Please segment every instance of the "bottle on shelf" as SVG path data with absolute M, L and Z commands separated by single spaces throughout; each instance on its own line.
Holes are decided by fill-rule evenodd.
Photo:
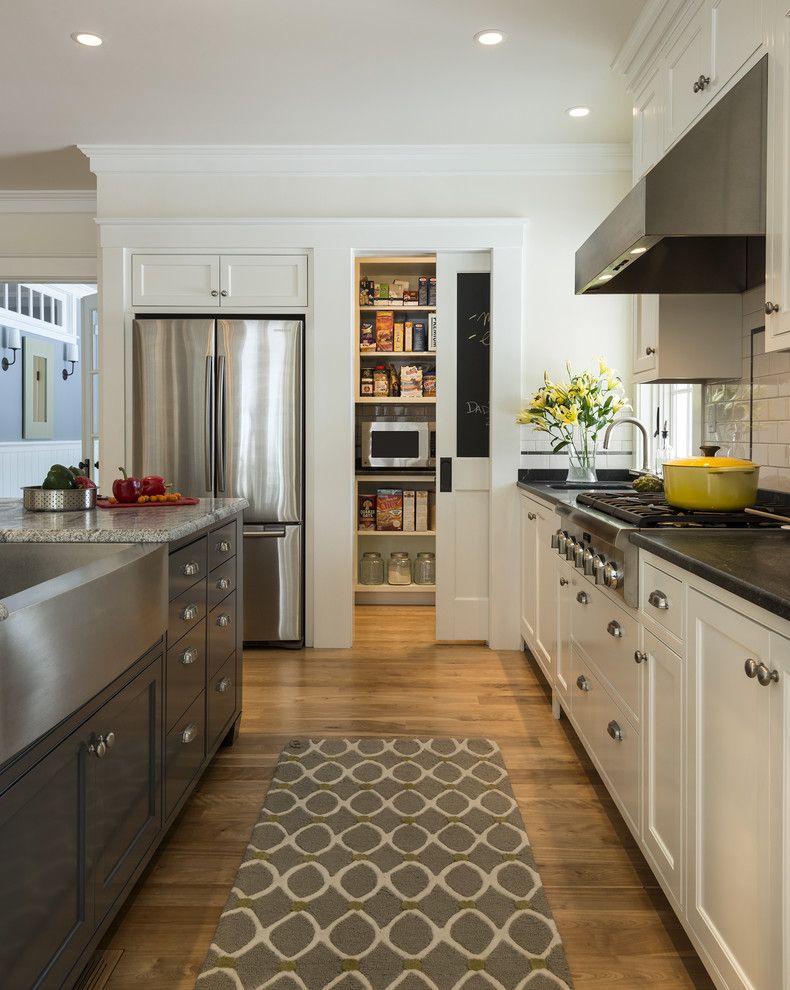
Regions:
M 669 442 L 668 425 L 665 420 L 661 436 L 661 441 L 656 450 L 654 468 L 655 466 L 655 474 L 661 478 L 663 475 L 663 466 L 665 462 L 674 459 L 674 450 Z

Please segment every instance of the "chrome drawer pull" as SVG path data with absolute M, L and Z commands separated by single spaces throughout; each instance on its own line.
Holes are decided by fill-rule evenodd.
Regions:
M 196 662 L 198 658 L 198 650 L 193 647 L 188 647 L 182 654 L 180 658 L 180 663 L 184 665 L 190 665 Z
M 182 610 L 181 615 L 182 620 L 186 621 L 190 621 L 198 617 L 199 609 L 197 605 L 192 604 L 187 606 Z
M 232 548 L 231 543 L 226 540 L 221 540 L 216 546 L 217 552 L 228 553 Z
M 576 597 L 577 602 L 582 605 L 589 605 L 589 598 L 588 594 L 584 591 L 579 591 Z
M 771 671 L 763 662 L 758 664 L 756 672 L 757 680 L 761 686 L 768 686 L 773 682 L 779 682 L 779 673 L 776 669 Z
M 528 513 L 528 518 L 531 522 L 532 521 L 536 520 L 537 517 L 535 513 L 529 512 Z
M 559 581 L 560 586 L 563 587 L 567 586 L 569 583 L 568 579 L 561 577 Z
M 615 620 L 611 620 L 607 626 L 607 631 L 613 638 L 622 638 L 624 634 L 622 626 Z
M 196 562 L 192 561 L 184 564 L 182 568 L 182 574 L 186 576 L 193 576 L 197 575 L 200 571 L 200 565 Z
M 231 623 L 231 616 L 225 613 L 222 613 L 217 617 L 216 624 L 219 627 L 223 628 L 228 627 Z
M 591 688 L 589 682 L 584 675 L 579 675 L 576 681 L 577 688 L 584 692 L 589 692 Z
M 232 681 L 228 678 L 224 676 L 217 685 L 216 690 L 220 693 L 224 693 L 228 691 L 232 684 Z
M 608 723 L 607 731 L 611 738 L 617 742 L 622 742 L 624 739 L 624 734 L 622 729 L 616 721 L 613 720 Z
M 745 662 L 744 667 L 746 676 L 752 679 L 757 676 L 758 662 L 751 658 L 748 658 Z
M 181 740 L 182 744 L 189 744 L 195 739 L 198 733 L 198 728 L 195 723 L 191 723 L 185 728 L 181 734 Z
M 221 577 L 217 582 L 215 587 L 219 590 L 225 590 L 231 587 L 231 580 L 226 577 Z
M 637 664 L 641 664 L 647 662 L 648 658 L 648 653 L 638 650 L 634 651 L 634 659 Z
M 653 590 L 648 597 L 648 603 L 656 609 L 664 610 L 668 610 L 670 606 L 668 599 L 665 593 L 659 590 Z

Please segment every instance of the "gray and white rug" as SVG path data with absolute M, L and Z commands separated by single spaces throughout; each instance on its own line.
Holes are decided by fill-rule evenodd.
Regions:
M 476 739 L 294 739 L 282 756 L 196 986 L 198 990 L 523 990 L 554 990 L 573 986 L 564 950 L 542 886 L 498 746 L 493 741 Z

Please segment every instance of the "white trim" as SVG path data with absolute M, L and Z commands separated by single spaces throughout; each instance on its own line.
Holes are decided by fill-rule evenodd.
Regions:
M 561 144 L 383 145 L 80 145 L 79 149 L 89 158 L 91 171 L 97 175 L 112 173 L 249 174 L 274 176 L 443 175 L 498 175 L 595 174 L 631 171 L 631 145 L 617 143 Z
M 0 190 L 0 214 L 53 213 L 87 213 L 95 216 L 97 206 L 96 191 L 89 190 Z
M 16 281 L 26 283 L 66 283 L 70 282 L 88 283 L 97 281 L 98 265 L 96 255 L 80 257 L 72 255 L 45 257 L 26 257 L 22 256 L 4 257 L 0 256 L 0 281 Z
M 655 55 L 658 48 L 665 41 L 671 26 L 677 21 L 688 4 L 688 0 L 648 0 L 632 29 L 612 63 L 612 70 L 627 76 L 631 83 L 640 76 L 645 66 Z

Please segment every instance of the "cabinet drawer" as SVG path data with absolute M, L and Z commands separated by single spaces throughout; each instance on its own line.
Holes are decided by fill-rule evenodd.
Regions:
M 220 668 L 236 645 L 236 596 L 235 591 L 209 613 L 208 626 L 208 640 L 209 674 L 210 678 Z
M 213 570 L 209 576 L 208 585 L 208 605 L 209 611 L 236 589 L 236 564 L 237 560 L 235 556 L 228 561 Z
M 166 684 L 167 688 L 166 703 L 166 729 L 170 730 L 186 709 L 203 689 L 205 681 L 206 657 L 206 625 L 205 620 L 197 624 L 168 651 L 166 669 Z
M 621 806 L 633 829 L 638 834 L 639 820 L 639 735 L 627 718 L 621 706 L 617 704 L 583 658 L 574 653 L 572 673 L 572 712 L 589 753 L 597 763 L 610 790 Z
M 237 553 L 237 529 L 236 522 L 234 521 L 228 525 L 210 533 L 208 537 L 209 545 L 209 571 L 213 569 Z
M 219 299 L 219 257 L 215 255 L 145 255 L 135 254 L 132 259 L 132 301 L 134 306 L 195 306 L 208 307 L 217 306 Z
M 638 624 L 634 618 L 613 602 L 593 585 L 585 583 L 585 587 L 574 596 L 574 610 L 572 626 L 574 643 L 592 661 L 617 694 L 629 712 L 630 716 L 637 724 L 639 720 L 640 678 L 640 667 L 635 661 L 635 652 L 638 648 Z
M 202 538 L 172 553 L 169 559 L 169 596 L 172 601 L 207 575 L 207 537 Z
M 202 764 L 205 753 L 205 692 L 202 692 L 168 733 L 166 738 L 165 815 L 169 816 Z
M 208 684 L 207 703 L 207 750 L 211 751 L 218 742 L 221 735 L 236 709 L 236 656 L 234 652 L 227 660 L 218 673 L 213 676 Z
M 641 611 L 645 617 L 665 629 L 679 642 L 683 642 L 683 585 L 680 580 L 666 573 L 646 560 L 642 565 L 641 590 Z
M 206 617 L 206 580 L 205 578 L 170 602 L 169 609 L 168 632 L 168 644 L 174 644 L 192 628 Z

